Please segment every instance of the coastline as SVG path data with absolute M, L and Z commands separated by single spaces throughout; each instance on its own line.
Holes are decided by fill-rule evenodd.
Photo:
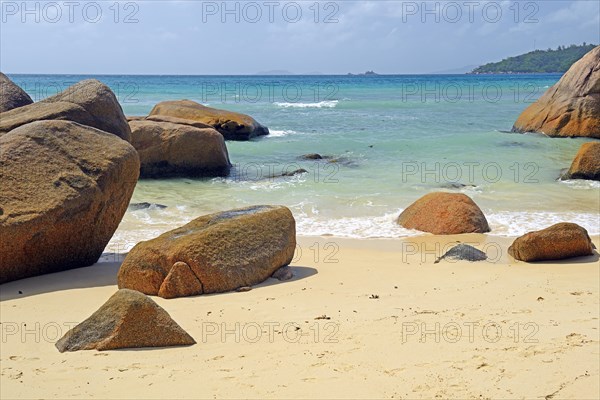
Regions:
M 3 326 L 2 362 L 0 393 L 2 398 L 71 398 L 82 397 L 156 398 L 177 396 L 183 398 L 239 398 L 241 392 L 251 398 L 351 398 L 427 398 L 442 397 L 465 398 L 592 398 L 598 393 L 599 315 L 600 275 L 598 255 L 555 262 L 527 263 L 511 261 L 505 253 L 513 238 L 472 234 L 442 236 L 428 235 L 399 239 L 350 239 L 331 237 L 297 237 L 301 253 L 292 264 L 296 276 L 286 283 L 270 279 L 245 293 L 227 293 L 170 300 L 153 297 L 198 343 L 190 347 L 98 352 L 59 353 L 50 339 L 91 315 L 116 289 L 116 276 L 122 255 L 107 253 L 93 266 L 11 282 L 0 286 L 0 308 Z M 491 251 L 497 246 L 504 252 L 493 262 L 442 261 L 434 265 L 437 249 L 458 241 Z M 600 248 L 600 236 L 591 237 L 596 246 Z
M 0 400 L 213 399 L 600 400 L 600 44 L 600 1 L 409 2 L 405 1 L 289 2 L 34 2 L 1 1 L 2 16 L 0 94 Z

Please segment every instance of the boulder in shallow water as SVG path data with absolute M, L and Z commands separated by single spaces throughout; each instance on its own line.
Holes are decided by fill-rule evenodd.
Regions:
M 117 228 L 126 210 L 138 178 L 139 170 L 139 159 L 136 151 L 130 144 L 109 133 L 68 121 L 37 121 L 0 135 L 0 273 L 0 283 L 38 275 L 91 265 L 97 261 Z
M 600 45 L 589 52 L 582 58 L 571 66 L 559 81 L 549 89 L 534 103 L 524 110 L 513 126 L 513 132 L 537 132 L 556 137 L 583 137 L 600 138 Z
M 508 253 L 517 260 L 529 262 L 534 261 L 539 261 L 558 260 L 575 257 L 592 255 L 594 246 L 586 230 L 582 227 L 573 223 L 559 223 L 547 228 L 539 231 L 530 232 L 516 239 L 508 249 Z
M 234 140 L 243 141 L 251 139 L 258 136 L 269 134 L 269 130 L 251 117 L 247 115 L 235 112 L 207 107 L 193 101 L 187 100 L 182 100 L 178 101 L 167 101 L 157 104 L 151 111 L 149 117 L 164 116 L 194 121 L 209 125 L 221 133 L 226 140 Z
M 223 136 L 212 128 L 197 128 L 193 126 L 145 120 L 130 121 L 132 136 L 131 143 L 139 153 L 141 166 L 140 177 L 145 178 L 160 178 L 176 176 L 211 177 L 228 175 L 231 166 L 227 149 Z
M 0 113 L 5 112 L 20 107 L 33 103 L 33 101 L 29 95 L 21 88 L 13 82 L 4 74 L 0 72 Z
M 580 179 L 600 181 L 600 142 L 590 142 L 582 145 L 574 159 L 569 170 L 564 177 L 564 179 Z
M 193 294 L 224 292 L 257 284 L 272 276 L 275 271 L 291 262 L 296 248 L 295 221 L 289 209 L 282 206 L 255 206 L 202 216 L 179 228 L 168 232 L 154 239 L 137 244 L 126 257 L 118 273 L 118 287 L 137 290 L 147 294 L 174 297 Z M 191 275 L 186 266 L 192 271 Z
M 59 352 L 86 350 L 107 350 L 133 348 L 179 346 L 196 344 L 195 340 L 172 319 L 167 312 L 146 295 L 136 291 L 126 289 L 122 289 L 117 292 L 90 317 L 69 331 L 55 344 Z
M 42 120 L 67 120 L 96 128 L 115 135 L 125 140 L 130 141 L 130 129 L 121 107 L 112 91 L 104 84 L 96 80 L 84 80 L 66 89 L 65 91 L 36 103 L 31 104 L 2 113 L 0 120 L 0 133 L 6 132 L 31 122 Z
M 398 218 L 397 223 L 408 229 L 414 229 L 435 234 L 446 235 L 451 234 L 474 233 L 483 233 L 491 231 L 484 215 L 478 206 L 466 195 L 459 193 L 433 192 L 426 195 L 416 201 L 402 212 Z

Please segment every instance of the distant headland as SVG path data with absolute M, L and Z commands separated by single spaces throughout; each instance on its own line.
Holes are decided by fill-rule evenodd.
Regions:
M 507 58 L 499 62 L 485 64 L 474 69 L 470 74 L 516 74 L 521 73 L 525 74 L 530 73 L 564 73 L 577 61 L 597 45 L 591 44 L 586 44 L 585 42 L 581 45 L 560 46 L 555 50 L 550 49 L 544 50 L 537 50 L 521 55 Z

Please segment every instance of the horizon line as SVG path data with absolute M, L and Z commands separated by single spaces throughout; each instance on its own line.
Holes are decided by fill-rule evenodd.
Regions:
M 147 73 L 138 74 L 126 73 L 34 73 L 28 72 L 24 73 L 20 72 L 2 72 L 7 75 L 36 75 L 59 76 L 84 76 L 88 75 L 101 76 L 170 76 L 207 77 L 229 77 L 233 76 L 254 77 L 283 76 L 287 77 L 294 76 L 298 77 L 305 76 L 322 76 L 355 77 L 399 76 L 412 76 L 435 75 L 524 75 L 543 75 L 564 74 L 564 72 L 529 72 L 497 73 L 481 73 L 475 74 L 471 72 L 459 73 L 438 73 L 434 72 L 426 73 L 377 73 L 374 75 L 366 75 L 362 73 L 355 74 L 351 73 L 339 74 L 173 74 L 169 73 L 165 74 Z

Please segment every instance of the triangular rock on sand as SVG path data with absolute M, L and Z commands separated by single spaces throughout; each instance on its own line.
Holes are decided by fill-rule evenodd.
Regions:
M 87 319 L 66 333 L 55 345 L 60 352 L 96 349 L 103 350 L 130 348 L 178 346 L 196 344 L 195 340 L 172 319 L 167 312 L 147 296 L 137 291 L 126 289 L 122 289 L 117 292 L 93 314 Z

